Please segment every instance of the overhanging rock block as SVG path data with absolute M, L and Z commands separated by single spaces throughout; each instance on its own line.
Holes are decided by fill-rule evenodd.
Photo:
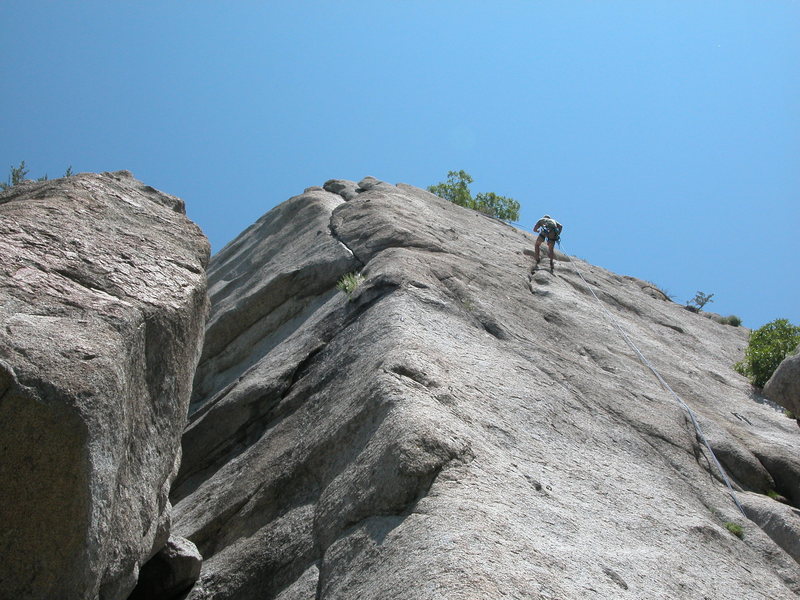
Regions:
M 3 499 L 0 510 L 0 598 L 125 599 L 135 585 L 139 566 L 166 543 L 170 528 L 169 490 L 180 460 L 180 435 L 185 423 L 194 368 L 198 360 L 207 310 L 205 269 L 210 245 L 197 227 L 186 218 L 182 201 L 143 184 L 127 172 L 88 174 L 14 187 L 0 195 L 0 477 Z

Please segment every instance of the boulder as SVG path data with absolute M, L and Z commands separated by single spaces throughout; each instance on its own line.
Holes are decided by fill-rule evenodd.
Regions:
M 358 184 L 354 182 L 346 180 L 335 180 L 329 180 L 323 185 L 323 189 L 327 191 L 340 196 L 347 201 L 351 200 L 357 197 L 360 190 L 358 188 Z
M 620 327 L 689 407 L 719 453 L 737 490 L 767 501 L 768 487 L 787 493 L 800 433 L 791 420 L 752 399 L 749 383 L 732 369 L 747 343 L 746 330 L 723 325 L 651 294 L 643 283 L 558 252 L 555 273 L 531 270 L 535 237 L 488 216 L 454 205 L 422 189 L 368 178 L 357 183 L 356 196 L 345 200 L 332 184 L 291 199 L 261 218 L 211 261 L 212 310 L 184 443 L 184 465 L 173 489 L 175 532 L 195 542 L 204 557 L 203 571 L 189 599 L 482 598 L 795 598 L 800 591 L 800 567 L 768 518 L 744 519 L 683 406 L 661 386 L 618 332 Z M 336 288 L 340 277 L 356 270 L 364 280 L 348 294 Z M 728 532 L 725 524 L 740 520 L 746 529 L 743 540 Z M 790 533 L 798 516 L 787 507 L 780 514 Z
M 137 585 L 127 600 L 172 600 L 178 598 L 191 588 L 200 575 L 202 564 L 202 558 L 194 544 L 183 538 L 171 536 L 165 546 L 141 568 Z
M 210 245 L 197 227 L 186 218 L 182 200 L 140 183 L 127 172 L 88 174 L 11 188 L 0 195 L 0 461 L 3 501 L 0 510 L 0 591 L 1 598 L 125 599 L 136 583 L 139 566 L 167 542 L 170 529 L 169 490 L 180 460 L 180 436 L 186 420 L 192 377 L 201 347 L 207 307 L 205 270 Z
M 763 391 L 765 396 L 793 413 L 796 417 L 800 419 L 800 352 L 796 352 L 783 360 L 765 385 Z

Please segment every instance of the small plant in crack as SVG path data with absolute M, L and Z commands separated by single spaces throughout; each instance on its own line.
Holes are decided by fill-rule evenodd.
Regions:
M 734 535 L 741 539 L 743 539 L 744 532 L 742 526 L 734 522 L 726 522 L 725 525 L 726 529 Z
M 471 300 L 462 298 L 460 301 L 462 305 L 467 311 L 471 313 L 475 310 L 475 306 L 474 304 Z
M 768 497 L 774 500 L 785 504 L 789 504 L 789 500 L 786 497 L 774 490 L 768 490 L 766 494 Z
M 342 276 L 337 283 L 337 288 L 346 293 L 349 298 L 352 294 L 360 285 L 364 280 L 364 276 L 359 273 L 352 272 Z

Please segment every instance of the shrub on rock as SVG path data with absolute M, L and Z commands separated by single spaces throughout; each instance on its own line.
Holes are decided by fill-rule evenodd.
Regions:
M 748 377 L 754 386 L 762 388 L 783 360 L 787 356 L 800 344 L 800 327 L 792 325 L 787 319 L 777 319 L 751 333 L 744 359 L 733 366 L 740 373 Z

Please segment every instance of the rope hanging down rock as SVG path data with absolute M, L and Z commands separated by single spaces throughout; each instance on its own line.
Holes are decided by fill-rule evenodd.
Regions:
M 695 428 L 697 434 L 707 449 L 716 467 L 729 490 L 730 495 L 743 517 L 748 518 L 738 499 L 731 483 L 715 454 L 692 410 L 667 383 L 657 370 L 643 354 L 622 328 L 616 318 L 606 308 L 575 264 L 573 260 L 569 261 L 576 273 L 584 283 L 607 317 L 614 325 L 630 348 L 634 351 L 641 361 L 655 376 L 665 390 L 669 392 L 688 414 Z

